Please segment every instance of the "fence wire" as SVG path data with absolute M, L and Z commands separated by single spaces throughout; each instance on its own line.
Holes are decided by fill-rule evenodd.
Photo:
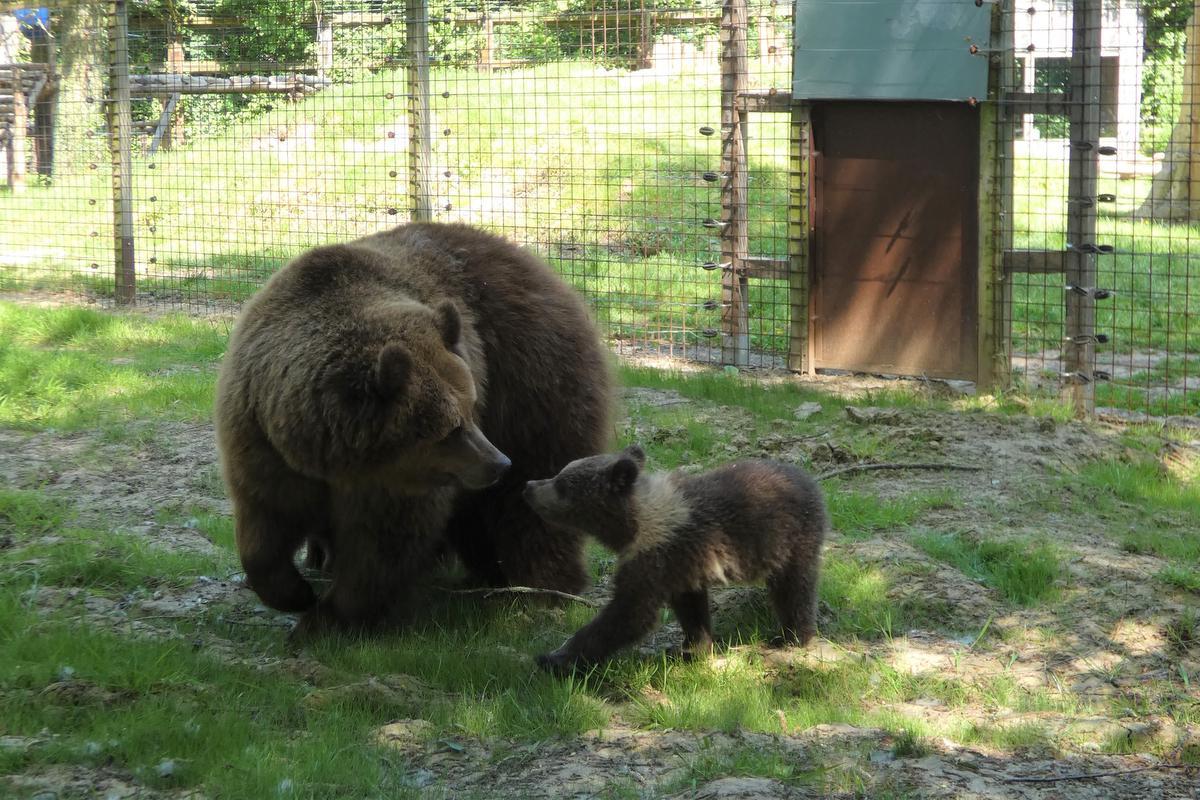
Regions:
M 356 237 L 408 220 L 422 192 L 435 220 L 467 222 L 494 230 L 536 250 L 587 296 L 603 328 L 625 349 L 659 351 L 719 362 L 722 342 L 721 197 L 720 5 L 651 0 L 618 0 L 475 4 L 434 3 L 427 9 L 428 141 L 413 143 L 413 58 L 411 2 L 193 2 L 177 19 L 130 2 L 127 31 L 131 117 L 132 267 L 138 302 L 203 312 L 238 305 L 287 259 L 310 246 Z M 99 3 L 50 19 L 59 83 L 52 122 L 35 115 L 27 142 L 54 135 L 54 165 L 39 163 L 0 202 L 5 223 L 0 234 L 4 290 L 66 293 L 84 302 L 109 303 L 121 290 L 114 282 L 113 161 L 105 114 L 117 100 L 108 79 L 114 44 L 113 3 Z M 786 257 L 787 123 L 765 118 L 755 124 L 749 159 L 751 253 L 756 256 Z M 751 4 L 748 25 L 738 33 L 747 52 L 748 86 L 788 91 L 791 10 L 764 1 Z M 749 364 L 778 363 L 786 349 L 787 283 L 776 279 L 751 282 Z M 32 74 L 48 55 L 26 34 L 10 59 Z M 429 154 L 419 189 L 411 165 L 419 145 Z
M 604 330 L 621 353 L 664 353 L 715 363 L 795 367 L 808 346 L 808 196 L 808 130 L 793 113 L 743 110 L 738 131 L 745 136 L 742 244 L 731 243 L 728 91 L 786 98 L 792 87 L 792 3 L 748 0 L 742 21 L 712 0 L 533 0 L 465 3 L 442 0 L 199 0 L 66 3 L 43 15 L 0 3 L 0 294 L 106 306 L 134 297 L 139 305 L 201 313 L 235 310 L 276 269 L 306 247 L 362 236 L 420 215 L 488 227 L 536 250 L 588 298 Z M 993 40 L 978 55 L 990 63 L 994 163 L 981 165 L 981 190 L 1002 193 L 995 215 L 981 222 L 1004 250 L 996 303 L 998 373 L 1033 392 L 1059 395 L 1085 380 L 1096 405 L 1170 414 L 1200 412 L 1200 144 L 1200 28 L 1193 4 L 1182 0 L 1113 0 L 1101 3 L 1094 27 L 1098 61 L 1081 72 L 1072 3 L 1061 0 L 990 1 Z M 1098 124 L 1096 190 L 1086 197 L 1073 194 L 1072 161 L 1085 143 L 1071 133 Z M 914 25 L 952 2 L 881 3 Z M 1072 239 L 1080 208 L 1090 209 L 1096 231 L 1086 241 Z M 1080 263 L 1094 267 L 1094 285 L 1066 288 Z M 830 57 L 854 60 L 872 43 L 861 42 Z M 428 95 L 415 90 L 413 80 L 427 64 Z M 1094 325 L 1081 333 L 1078 316 L 1094 306 Z
M 1052 391 L 1090 379 L 1095 406 L 1168 414 L 1196 414 L 1200 408 L 1200 249 L 1196 224 L 1200 211 L 1200 163 L 1200 96 L 1194 93 L 1200 78 L 1200 25 L 1192 2 L 1133 0 L 1097 3 L 1092 17 L 1077 26 L 1098 51 L 1092 79 L 1082 72 L 1074 31 L 1085 6 L 1054 0 L 1023 1 L 999 9 L 1016 58 L 1008 71 L 997 141 L 1015 140 L 1008 169 L 1013 197 L 1010 216 L 996 220 L 996 229 L 1018 253 L 1007 261 L 1010 290 L 1004 317 L 1011 333 L 1013 376 L 1025 386 Z M 1085 195 L 1072 191 L 1071 154 L 1094 158 L 1097 168 L 1095 190 Z M 1066 312 L 1071 296 L 1083 298 L 1094 306 L 1094 329 L 1073 328 Z M 1089 258 L 1095 271 L 1092 285 L 1071 288 L 1070 258 Z M 1094 237 L 1072 236 L 1071 219 L 1073 213 L 1093 215 Z M 1094 350 L 1094 370 L 1083 377 L 1072 363 L 1073 350 Z M 1078 126 L 1098 126 L 1099 140 L 1092 142 L 1073 133 L 1072 116 Z M 1021 93 L 1053 106 L 1039 109 L 1012 99 Z

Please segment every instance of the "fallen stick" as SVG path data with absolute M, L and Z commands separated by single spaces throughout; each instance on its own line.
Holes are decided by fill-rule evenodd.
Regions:
M 940 463 L 873 463 L 869 464 L 857 464 L 833 470 L 816 476 L 817 481 L 843 474 L 879 470 L 939 470 L 982 471 L 982 467 Z
M 592 607 L 599 607 L 600 604 L 581 596 L 555 590 L 520 586 L 513 586 L 509 587 L 489 587 L 473 589 L 444 590 L 451 594 L 483 594 L 485 598 L 498 594 L 506 593 L 515 594 L 542 594 L 570 600 Z

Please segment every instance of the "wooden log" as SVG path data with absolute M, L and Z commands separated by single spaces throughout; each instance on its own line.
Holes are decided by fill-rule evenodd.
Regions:
M 174 115 L 175 109 L 181 96 L 177 93 L 170 96 L 164 104 L 164 108 L 157 123 L 154 124 L 154 133 L 148 149 L 149 154 L 153 155 L 163 141 L 171 125 L 171 121 Z

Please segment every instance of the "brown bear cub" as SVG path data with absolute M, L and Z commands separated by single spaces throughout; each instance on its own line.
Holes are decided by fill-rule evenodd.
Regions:
M 269 607 L 306 612 L 299 633 L 332 627 L 356 629 L 405 619 L 441 548 L 451 545 L 477 582 L 490 585 L 519 584 L 574 592 L 587 583 L 581 536 L 543 523 L 521 497 L 527 479 L 554 473 L 572 460 L 602 451 L 610 434 L 610 375 L 607 355 L 581 298 L 536 256 L 498 237 L 464 225 L 408 224 L 348 243 L 311 249 L 285 266 L 247 303 L 232 334 L 219 376 L 215 418 L 223 474 L 234 509 L 237 546 L 249 585 Z M 320 600 L 296 568 L 295 555 L 304 542 L 317 544 L 333 582 Z
M 589 534 L 620 555 L 610 603 L 555 652 L 538 656 L 540 666 L 559 673 L 602 662 L 620 648 L 636 643 L 655 627 L 661 607 L 670 605 L 683 631 L 685 654 L 712 650 L 712 633 L 707 588 L 712 585 L 765 580 L 786 643 L 806 644 L 814 634 L 821 549 L 827 527 L 827 515 L 822 493 L 812 478 L 793 466 L 761 460 L 738 462 L 695 476 L 679 472 L 643 474 L 644 454 L 636 445 L 616 454 L 594 456 L 571 462 L 553 479 L 529 481 L 524 492 L 527 502 L 546 522 Z

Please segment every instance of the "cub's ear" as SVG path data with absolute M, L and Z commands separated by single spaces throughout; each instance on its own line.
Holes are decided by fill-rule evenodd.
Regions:
M 646 457 L 642 448 L 636 444 L 631 444 L 622 451 L 622 455 L 635 461 L 639 467 L 644 467 Z
M 434 308 L 437 324 L 445 346 L 449 349 L 455 348 L 459 343 L 461 335 L 461 318 L 457 307 L 453 301 L 447 299 L 439 302 Z
M 411 358 L 407 350 L 401 345 L 397 343 L 388 343 L 381 349 L 375 366 L 374 381 L 375 387 L 380 394 L 386 398 L 394 398 L 403 392 L 407 384 L 411 369 Z
M 631 490 L 638 477 L 640 467 L 633 459 L 622 456 L 610 466 L 608 475 L 610 490 L 616 494 L 626 494 Z

